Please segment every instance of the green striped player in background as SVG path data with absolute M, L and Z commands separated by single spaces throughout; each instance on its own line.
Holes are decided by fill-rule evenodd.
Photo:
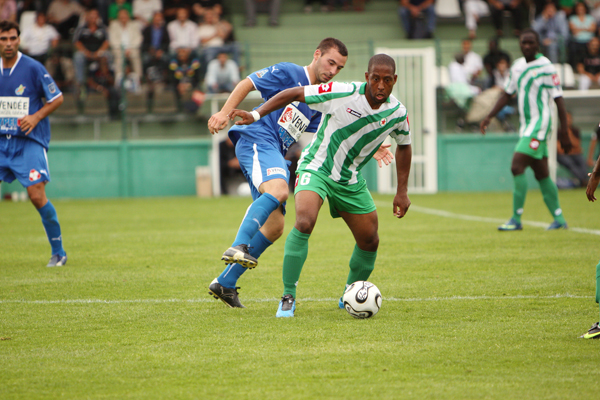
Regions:
M 520 119 L 519 139 L 513 157 L 511 169 L 514 179 L 513 202 L 513 215 L 508 222 L 498 227 L 499 231 L 509 231 L 522 230 L 521 218 L 528 188 L 525 173 L 526 167 L 531 167 L 538 182 L 546 205 L 554 219 L 547 230 L 566 229 L 567 225 L 559 204 L 558 189 L 549 176 L 547 139 L 551 133 L 552 122 L 551 117 L 552 111 L 550 101 L 553 99 L 557 106 L 560 125 L 558 129 L 558 139 L 567 154 L 572 147 L 567 131 L 567 119 L 565 106 L 559 79 L 556 71 L 550 60 L 539 53 L 539 36 L 533 29 L 525 29 L 520 36 L 520 46 L 523 56 L 515 61 L 510 70 L 510 74 L 503 93 L 489 114 L 480 124 L 481 133 L 484 134 L 490 121 L 508 102 L 513 95 L 517 94 Z
M 403 218 L 411 204 L 407 194 L 407 184 L 412 158 L 411 140 L 407 110 L 391 93 L 397 79 L 395 61 L 385 54 L 377 54 L 370 59 L 365 82 L 340 83 L 332 82 L 319 85 L 291 88 L 281 92 L 255 110 L 258 115 L 235 109 L 229 118 L 242 117 L 236 124 L 248 124 L 294 101 L 304 102 L 311 108 L 322 113 L 322 120 L 312 141 L 303 151 L 298 164 L 295 193 L 296 220 L 294 227 L 287 237 L 284 250 L 283 273 L 284 292 L 277 311 L 276 317 L 294 317 L 296 288 L 303 266 L 308 254 L 308 240 L 313 230 L 321 207 L 327 197 L 332 218 L 341 217 L 350 229 L 356 241 L 349 263 L 350 271 L 347 280 L 347 285 L 359 280 L 367 280 L 374 268 L 379 241 L 378 230 L 378 219 L 375 205 L 360 171 L 373 156 L 388 136 L 392 137 L 397 144 L 396 151 L 397 192 L 393 201 L 393 214 L 398 218 Z M 383 159 L 386 164 L 391 160 Z

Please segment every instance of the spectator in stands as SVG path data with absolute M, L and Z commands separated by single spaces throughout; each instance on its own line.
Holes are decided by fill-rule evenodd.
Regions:
M 590 10 L 590 13 L 594 18 L 598 27 L 600 20 L 600 0 L 586 0 L 586 4 L 587 4 Z
M 579 85 L 579 90 L 588 90 L 591 86 L 600 87 L 600 39 L 593 37 L 588 43 L 586 50 L 581 57 L 578 63 L 576 69 L 579 75 L 578 79 Z
M 0 0 L 0 21 L 5 20 L 15 22 L 17 21 L 17 4 L 15 0 Z
M 217 58 L 209 62 L 208 65 L 205 80 L 206 88 L 208 93 L 231 93 L 240 80 L 239 67 L 233 60 L 229 59 L 228 53 L 220 52 L 217 56 Z
M 571 63 L 578 60 L 585 51 L 588 43 L 595 34 L 596 30 L 596 24 L 594 19 L 588 12 L 587 4 L 580 2 L 574 5 L 574 13 L 569 18 L 569 25 L 572 37 L 570 49 L 571 49 L 570 59 Z
M 47 11 L 47 21 L 56 28 L 63 39 L 68 40 L 79 23 L 80 17 L 84 14 L 85 10 L 80 4 L 73 0 L 53 0 L 50 4 Z
M 143 39 L 138 22 L 131 20 L 127 9 L 123 8 L 118 11 L 117 20 L 111 21 L 109 28 L 109 41 L 111 50 L 113 55 L 115 76 L 115 85 L 119 87 L 124 76 L 125 65 L 124 67 L 125 60 L 129 61 L 133 70 L 135 87 L 138 88 L 142 75 L 141 48 Z
M 170 40 L 169 49 L 173 56 L 178 48 L 185 48 L 192 49 L 196 48 L 198 44 L 197 33 L 198 25 L 189 19 L 189 11 L 185 8 L 178 8 L 176 20 L 170 22 L 167 26 L 167 30 L 169 34 Z
M 163 15 L 160 11 L 154 13 L 151 24 L 143 30 L 142 57 L 144 70 L 148 81 L 158 81 L 162 80 L 163 72 L 165 68 L 168 55 L 169 45 L 169 36 L 165 24 Z
M 490 5 L 490 10 L 494 26 L 496 30 L 496 35 L 500 37 L 503 36 L 503 14 L 506 10 L 510 12 L 514 21 L 514 35 L 518 37 L 522 28 L 522 18 L 523 18 L 521 6 L 522 0 L 488 0 Z
M 87 77 L 87 87 L 89 92 L 96 92 L 102 94 L 107 100 L 109 111 L 110 118 L 117 118 L 119 114 L 120 90 L 115 87 L 115 82 L 113 74 L 110 69 L 108 61 L 106 58 L 99 58 L 99 67 Z
M 197 36 L 200 46 L 202 54 L 202 60 L 205 66 L 216 57 L 219 52 L 227 52 L 232 54 L 236 63 L 239 63 L 239 59 L 237 47 L 236 43 L 231 43 L 230 40 L 233 30 L 232 26 L 229 22 L 220 20 L 220 17 L 214 12 L 209 10 L 204 13 L 204 22 L 198 26 Z
M 587 186 L 588 178 L 588 167 L 584 158 L 581 143 L 581 138 L 580 129 L 572 124 L 572 115 L 567 112 L 567 131 L 573 147 L 568 154 L 565 153 L 559 141 L 557 141 L 557 159 L 558 163 L 566 168 L 573 176 L 577 181 L 575 186 L 583 187 Z
M 256 16 L 257 12 L 267 13 L 269 15 L 268 20 L 268 25 L 274 27 L 279 26 L 279 16 L 281 0 L 244 0 L 245 6 L 245 27 L 254 27 L 256 24 Z
M 462 51 L 464 58 L 464 62 L 463 66 L 467 73 L 469 82 L 475 84 L 479 81 L 480 75 L 483 69 L 483 64 L 482 57 L 478 54 L 472 51 L 472 40 L 468 38 L 462 40 Z
M 311 13 L 313 10 L 312 4 L 316 1 L 314 0 L 305 0 L 304 12 L 307 13 Z M 317 0 L 320 4 L 320 10 L 323 12 L 328 12 L 329 10 L 328 4 L 328 0 Z
M 77 29 L 73 39 L 74 45 L 76 50 L 73 57 L 76 83 L 80 89 L 85 83 L 88 64 L 94 61 L 99 62 L 101 59 L 109 56 L 108 50 L 109 48 L 108 34 L 106 28 L 103 24 L 99 24 L 99 12 L 95 9 L 90 9 L 85 16 L 85 24 Z
M 560 9 L 560 10 L 564 11 L 567 16 L 569 16 L 572 14 L 574 6 L 575 6 L 576 2 L 581 1 L 585 1 L 583 0 L 558 0 L 558 5 Z
M 464 64 L 465 59 L 463 53 L 458 53 L 448 67 L 448 71 L 450 83 L 445 89 L 449 97 L 461 108 L 466 110 L 469 104 L 469 100 L 480 93 L 481 89 L 471 83 L 467 69 Z
M 494 86 L 494 70 L 499 60 L 503 58 L 506 59 L 508 64 L 510 65 L 510 55 L 504 51 L 500 49 L 499 38 L 492 38 L 488 43 L 488 53 L 484 56 L 483 61 L 484 67 L 487 73 L 487 81 L 484 88 L 489 88 Z
M 434 4 L 434 0 L 399 0 L 399 6 L 398 10 L 399 16 L 408 39 L 427 38 L 432 38 L 435 30 L 436 22 L 436 17 Z M 416 20 L 424 16 L 426 20 L 426 26 L 425 31 L 422 35 L 418 34 Z
M 147 27 L 151 22 L 155 13 L 158 12 L 162 12 L 162 4 L 161 0 L 133 0 L 132 6 L 134 19 L 138 21 L 141 24 L 142 28 Z
M 560 48 L 565 48 L 569 34 L 569 27 L 564 10 L 557 11 L 555 3 L 547 2 L 542 12 L 533 23 L 532 28 L 538 32 L 541 41 L 542 49 L 544 53 L 552 63 L 558 63 Z
M 114 2 L 109 5 L 108 12 L 108 23 L 118 18 L 118 14 L 121 9 L 125 9 L 128 12 L 130 19 L 133 18 L 133 12 L 132 5 L 129 1 L 125 0 L 114 0 Z
M 219 143 L 220 176 L 221 193 L 225 195 L 231 194 L 228 189 L 228 183 L 238 178 L 240 183 L 246 183 L 244 176 L 235 153 L 235 146 L 229 137 L 226 137 L 226 139 Z
M 223 8 L 221 0 L 194 0 L 194 2 L 192 5 L 192 11 L 195 18 L 198 23 L 201 23 L 204 19 L 204 15 L 206 11 L 211 11 L 215 13 L 221 17 L 223 14 Z
M 188 17 L 191 10 L 191 5 L 190 0 L 163 0 L 163 13 L 167 24 L 177 19 L 177 13 L 180 8 L 185 8 L 188 12 Z
M 46 23 L 46 15 L 42 12 L 37 12 L 36 17 L 35 24 L 25 29 L 21 35 L 22 44 L 21 46 L 28 55 L 43 64 L 45 64 L 50 51 L 56 48 L 59 42 L 60 36 L 54 27 Z
M 170 82 L 173 89 L 177 103 L 178 110 L 181 111 L 185 110 L 191 112 L 195 112 L 198 107 L 192 100 L 193 93 L 197 90 L 200 80 L 200 63 L 198 59 L 191 59 L 191 48 L 181 47 L 176 50 L 176 57 L 170 62 L 169 67 L 171 73 Z
M 463 8 L 465 16 L 465 25 L 468 30 L 469 38 L 474 39 L 476 38 L 476 33 L 477 29 L 478 21 L 481 16 L 489 15 L 490 12 L 488 4 L 483 0 L 463 0 Z

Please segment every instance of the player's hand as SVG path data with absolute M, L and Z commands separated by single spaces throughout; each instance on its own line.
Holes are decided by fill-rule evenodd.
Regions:
M 411 204 L 410 200 L 405 192 L 404 194 L 396 194 L 393 201 L 393 213 L 395 217 L 400 218 L 405 216 Z
M 208 129 L 211 134 L 216 134 L 227 126 L 229 120 L 226 114 L 220 111 L 210 117 L 208 124 Z
M 586 195 L 589 201 L 593 202 L 598 199 L 594 196 L 594 194 L 596 189 L 600 181 L 600 177 L 594 177 L 592 173 L 587 173 L 590 178 L 587 185 L 586 191 Z
M 572 149 L 572 144 L 567 131 L 565 130 L 559 129 L 558 134 L 558 138 L 562 148 L 564 150 L 565 154 L 568 154 Z
M 251 113 L 243 110 L 235 109 L 230 112 L 228 116 L 231 121 L 235 121 L 233 120 L 237 117 L 241 117 L 241 120 L 235 122 L 235 125 L 249 125 L 255 122 L 254 117 Z
M 26 135 L 27 135 L 36 127 L 40 120 L 37 116 L 33 115 L 28 115 L 19 120 L 19 122 L 21 131 Z
M 481 134 L 485 135 L 486 131 L 487 128 L 490 122 L 490 119 L 487 117 L 483 119 L 480 124 L 480 130 Z
M 382 162 L 386 165 L 390 164 L 394 158 L 392 152 L 388 150 L 391 145 L 392 144 L 382 144 L 374 155 L 373 158 L 378 161 L 377 162 L 379 167 L 381 168 L 383 167 Z

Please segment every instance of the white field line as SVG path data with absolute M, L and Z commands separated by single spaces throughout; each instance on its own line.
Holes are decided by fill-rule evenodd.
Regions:
M 468 221 L 483 222 L 497 224 L 501 224 L 507 221 L 501 219 L 475 216 L 471 215 L 459 214 L 447 211 L 423 207 L 415 205 L 411 205 L 409 211 L 414 211 L 427 214 Z M 569 226 L 568 231 L 572 231 L 574 232 L 595 235 L 600 235 L 600 230 L 581 228 Z M 530 221 L 522 220 L 522 225 L 531 226 L 547 229 L 550 223 L 546 222 Z M 384 204 L 378 201 L 377 206 L 384 206 Z M 389 204 L 385 205 L 389 207 Z
M 10 299 L 4 300 L 0 300 L 0 304 L 40 304 L 38 305 L 67 304 L 156 304 L 179 303 L 202 303 L 217 302 L 217 300 L 210 298 L 200 298 L 196 299 L 124 299 L 120 300 L 86 299 L 41 300 Z M 406 298 L 384 297 L 384 301 L 399 302 L 421 302 L 466 301 L 489 300 L 536 300 L 559 299 L 567 298 L 570 299 L 592 299 L 594 296 L 587 296 L 567 294 L 545 295 L 525 295 L 503 296 L 463 296 L 441 297 L 415 298 Z M 337 302 L 340 298 L 299 298 L 298 302 Z M 260 303 L 269 302 L 278 302 L 280 298 L 264 298 L 262 299 L 244 299 L 244 302 Z

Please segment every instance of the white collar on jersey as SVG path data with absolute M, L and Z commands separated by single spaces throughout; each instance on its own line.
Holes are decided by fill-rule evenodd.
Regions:
M 303 68 L 306 75 L 306 77 L 309 83 L 309 85 L 312 85 L 308 71 L 307 66 L 304 66 Z M 300 86 L 302 86 L 301 84 Z
M 22 54 L 19 50 L 17 57 L 17 60 L 11 69 L 9 73 L 9 77 L 10 76 L 19 62 L 22 56 Z M 4 75 L 3 61 L 1 57 L 0 59 L 0 74 L 3 75 Z

